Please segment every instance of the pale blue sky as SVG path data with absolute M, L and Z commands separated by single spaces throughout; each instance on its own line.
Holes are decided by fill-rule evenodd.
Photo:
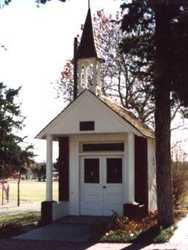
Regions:
M 59 112 L 63 109 L 64 105 L 63 100 L 55 99 L 56 94 L 50 83 L 57 80 L 64 65 L 65 60 L 72 58 L 73 44 L 73 39 L 80 31 L 81 24 L 83 24 L 87 13 L 88 0 L 67 0 L 65 4 L 54 0 L 39 8 L 36 7 L 35 0 L 13 0 L 10 5 L 0 10 L 0 45 L 3 44 L 6 46 L 7 50 L 0 48 L 0 81 L 4 81 L 8 85 L 14 87 L 22 86 L 22 88 L 19 99 L 22 104 L 23 115 L 26 115 L 25 126 L 23 134 L 28 136 L 28 141 L 35 145 L 35 153 L 39 155 L 36 160 L 41 161 L 45 160 L 45 144 L 33 139 L 36 134 Z M 104 8 L 107 13 L 118 10 L 120 1 L 118 0 L 91 0 L 91 6 L 93 14 L 97 10 Z
M 38 140 L 34 140 L 35 135 L 58 113 L 63 109 L 64 105 L 63 100 L 55 99 L 56 94 L 50 83 L 56 81 L 59 77 L 64 64 L 65 60 L 72 58 L 73 44 L 73 39 L 80 31 L 81 24 L 83 24 L 86 16 L 87 10 L 88 0 L 67 0 L 66 3 L 62 3 L 57 0 L 53 0 L 38 9 L 34 0 L 12 0 L 12 3 L 7 7 L 0 9 L 0 44 L 6 45 L 7 51 L 0 47 L 0 81 L 4 81 L 8 85 L 14 87 L 22 86 L 22 88 L 19 99 L 22 104 L 22 109 L 23 113 L 26 117 L 23 135 L 28 135 L 28 141 L 34 144 L 35 148 L 35 153 L 39 155 L 36 159 L 39 161 L 44 161 L 46 156 L 46 150 L 45 143 Z M 91 0 L 91 8 L 93 13 L 100 9 L 105 9 L 106 13 L 115 12 L 119 7 L 121 0 Z M 182 144 L 184 150 L 188 152 L 186 131 L 181 132 L 176 132 L 172 140 L 185 140 Z M 56 152 L 53 157 L 56 158 Z

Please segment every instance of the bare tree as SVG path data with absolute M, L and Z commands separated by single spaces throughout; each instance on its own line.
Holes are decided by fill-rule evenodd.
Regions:
M 120 103 L 124 107 L 131 111 L 142 121 L 146 123 L 150 123 L 153 121 L 154 105 L 151 94 L 152 90 L 148 80 L 146 81 L 146 71 L 136 58 L 134 61 L 127 55 L 121 53 L 120 45 L 123 38 L 123 34 L 120 28 L 121 13 L 117 12 L 116 17 L 106 16 L 103 10 L 99 10 L 93 17 L 93 20 L 95 43 L 100 50 L 105 62 L 102 67 L 101 75 L 101 79 L 103 79 L 102 92 L 103 95 L 108 96 Z M 73 65 L 71 60 L 67 60 L 61 73 L 60 79 L 56 81 L 53 85 L 57 93 L 57 97 L 63 97 L 66 102 L 69 102 L 73 100 Z M 136 78 L 131 72 L 135 71 L 139 72 Z M 147 78 L 149 79 L 150 76 L 147 71 Z

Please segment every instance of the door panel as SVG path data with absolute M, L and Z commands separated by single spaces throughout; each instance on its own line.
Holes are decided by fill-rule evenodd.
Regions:
M 81 210 L 81 214 L 86 215 L 101 215 L 103 210 L 103 197 L 101 185 L 101 175 L 100 159 L 96 157 L 96 158 L 91 157 L 93 158 L 86 157 L 88 158 L 83 158 L 81 162 L 81 207 L 80 205 Z
M 104 157 L 86 157 L 81 160 L 81 204 L 80 208 L 81 210 L 81 214 L 86 215 L 103 215 L 107 216 L 112 215 L 114 211 L 121 215 L 123 206 L 122 203 L 122 157 Z
M 122 158 L 118 157 L 110 157 L 105 159 L 105 183 L 106 189 L 105 187 L 104 192 L 103 201 L 104 199 L 103 208 L 104 214 L 108 215 L 112 215 L 114 211 L 121 215 L 122 213 L 123 207 L 122 203 L 123 199 L 122 184 Z

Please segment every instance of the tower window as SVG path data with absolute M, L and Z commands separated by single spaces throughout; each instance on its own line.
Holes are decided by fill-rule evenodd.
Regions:
M 94 66 L 95 65 L 91 64 L 87 66 L 87 83 L 88 87 L 93 85 L 94 83 Z
M 85 66 L 82 66 L 81 69 L 81 84 L 82 88 L 86 88 L 87 87 L 86 84 L 86 74 L 85 70 L 86 72 Z

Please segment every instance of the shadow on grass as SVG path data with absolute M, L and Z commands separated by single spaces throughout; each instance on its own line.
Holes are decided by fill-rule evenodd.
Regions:
M 143 232 L 135 239 L 129 242 L 126 243 L 130 245 L 125 247 L 122 249 L 129 250 L 134 250 L 141 249 L 148 246 L 152 244 L 159 244 L 166 243 L 172 235 L 173 230 L 170 229 L 168 232 L 165 232 L 165 230 L 161 230 L 159 226 L 157 225 L 155 225 Z M 105 234 L 103 230 L 103 233 L 98 234 L 96 238 L 94 239 L 96 240 L 95 243 L 98 243 L 103 235 Z M 102 242 L 105 243 L 105 242 L 106 241 Z M 109 241 L 108 243 L 110 243 Z M 114 241 L 113 243 L 115 243 Z
M 131 242 L 132 243 L 131 245 L 124 248 L 122 249 L 127 250 L 134 250 L 141 249 L 148 246 L 152 244 L 163 244 L 169 240 L 167 239 L 163 239 L 163 241 L 159 242 L 155 242 L 156 237 L 158 237 L 160 235 L 161 231 L 158 225 L 157 225 L 150 228 L 139 235 L 136 239 Z

